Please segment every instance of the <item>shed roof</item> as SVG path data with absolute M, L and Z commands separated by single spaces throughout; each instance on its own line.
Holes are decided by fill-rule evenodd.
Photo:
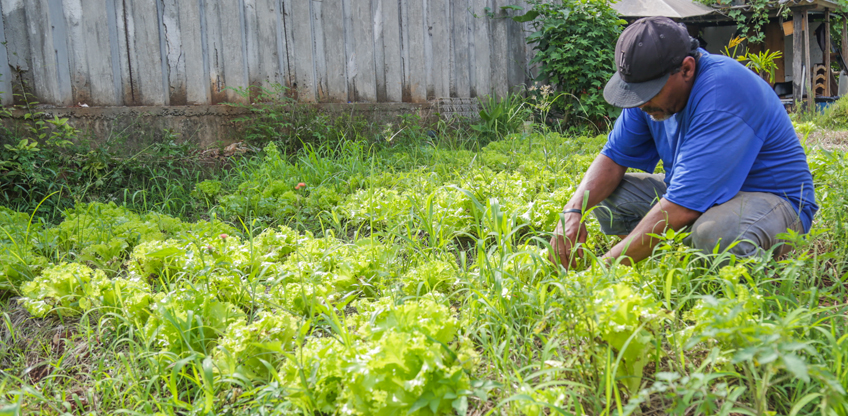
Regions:
M 715 8 L 689 0 L 619 0 L 611 5 L 623 18 L 637 18 L 655 16 L 662 16 L 679 19 L 696 18 L 712 15 L 720 18 L 729 9 L 738 8 L 745 9 L 750 6 L 744 4 L 727 7 Z M 822 11 L 826 9 L 836 10 L 840 7 L 835 1 L 829 0 L 777 0 L 780 5 L 791 7 L 807 6 L 813 9 Z
M 824 8 L 835 9 L 840 7 L 836 1 L 824 0 L 778 0 L 781 5 L 788 5 L 789 7 L 796 6 L 802 6 L 806 5 L 811 6 L 815 6 L 818 8 Z
M 629 18 L 630 17 L 634 18 L 656 16 L 663 16 L 673 18 L 684 18 L 702 16 L 714 13 L 715 9 L 699 3 L 695 3 L 690 0 L 621 0 L 612 4 L 612 7 L 619 13 L 621 17 Z

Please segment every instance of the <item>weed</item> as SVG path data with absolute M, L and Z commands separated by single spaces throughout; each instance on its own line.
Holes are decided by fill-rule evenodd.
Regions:
M 501 99 L 491 96 L 479 99 L 480 110 L 479 115 L 482 122 L 471 126 L 476 131 L 488 140 L 495 140 L 500 139 L 510 134 L 521 131 L 525 122 L 530 121 L 532 112 L 530 108 L 525 102 L 523 96 L 516 94 L 510 94 Z

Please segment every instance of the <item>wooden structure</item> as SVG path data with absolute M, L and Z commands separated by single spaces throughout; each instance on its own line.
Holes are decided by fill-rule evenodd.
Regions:
M 787 2 L 792 12 L 793 23 L 793 97 L 797 101 L 806 94 L 807 108 L 814 108 L 815 102 L 817 78 L 823 81 L 824 85 L 823 92 L 830 96 L 832 92 L 831 57 L 830 48 L 831 43 L 830 24 L 831 10 L 839 8 L 836 3 L 828 0 L 816 0 L 814 1 L 797 1 Z M 824 37 L 827 50 L 823 51 L 823 65 L 818 72 L 814 67 L 810 57 L 810 13 L 819 13 L 824 15 L 825 33 Z M 848 56 L 848 31 L 843 22 L 842 45 L 842 56 Z
M 820 89 L 821 95 L 830 96 L 835 88 L 831 71 L 831 54 L 829 49 L 831 44 L 830 24 L 831 10 L 838 10 L 839 6 L 835 1 L 825 0 L 781 0 L 778 5 L 789 9 L 792 17 L 791 21 L 783 22 L 783 36 L 777 33 L 766 32 L 766 45 L 773 45 L 770 50 L 781 50 L 786 54 L 781 44 L 784 36 L 792 34 L 792 91 L 794 101 L 800 101 L 805 98 L 808 108 L 813 108 L 815 104 L 816 86 L 823 84 Z M 819 64 L 811 62 L 811 15 L 823 20 L 826 50 L 822 54 L 823 62 Z M 848 57 L 846 36 L 848 32 L 843 27 L 843 51 L 842 56 Z M 776 6 L 772 12 L 776 20 L 779 9 Z M 744 10 L 746 5 L 734 6 Z
M 289 95 L 304 103 L 425 103 L 439 99 L 466 103 L 489 94 L 504 96 L 530 82 L 529 62 L 536 53 L 526 40 L 532 26 L 511 20 L 529 7 L 526 0 L 0 0 L 0 105 L 23 104 L 22 91 L 29 93 L 31 99 L 50 106 L 65 107 L 82 103 L 92 106 L 155 106 L 212 105 L 224 102 L 246 103 L 257 97 L 238 93 L 249 87 L 287 86 Z

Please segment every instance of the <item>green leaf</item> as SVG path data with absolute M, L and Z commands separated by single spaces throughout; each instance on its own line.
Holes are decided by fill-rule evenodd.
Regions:
M 493 389 L 501 387 L 501 384 L 491 380 L 476 380 L 471 383 L 474 395 L 484 401 L 488 399 L 488 393 Z
M 163 258 L 171 256 L 178 254 L 184 253 L 184 251 L 174 247 L 169 247 L 167 248 L 152 252 L 146 254 L 147 257 L 156 258 Z
M 537 31 L 527 36 L 525 39 L 527 43 L 532 43 L 539 42 L 539 41 L 544 35 L 543 31 Z
M 778 353 L 770 350 L 760 355 L 757 359 L 759 365 L 763 365 L 771 363 L 778 359 L 779 357 Z
M 782 357 L 786 369 L 796 377 L 806 382 L 810 382 L 807 365 L 801 358 L 794 354 L 787 354 Z
M 532 21 L 537 18 L 540 14 L 537 12 L 532 10 L 520 16 L 515 16 L 511 19 L 519 23 L 523 23 Z
M 468 403 L 467 396 L 461 396 L 452 402 L 452 408 L 456 411 L 459 416 L 466 416 L 468 408 Z
M 0 416 L 17 416 L 21 414 L 21 407 L 20 403 L 13 403 L 15 404 L 4 405 L 0 405 Z
M 811 401 L 823 395 L 820 393 L 809 393 L 794 404 L 790 411 L 789 416 L 795 416 Z
M 437 397 L 432 399 L 429 403 L 430 410 L 435 414 L 436 414 L 440 404 L 441 400 L 441 399 Z
M 409 410 L 407 414 L 411 414 L 423 408 L 428 405 L 433 395 L 431 392 L 427 391 L 415 402 Z
M 505 6 L 501 6 L 501 9 L 506 11 L 509 10 L 517 11 L 521 11 L 524 9 L 520 6 L 516 5 L 509 5 Z

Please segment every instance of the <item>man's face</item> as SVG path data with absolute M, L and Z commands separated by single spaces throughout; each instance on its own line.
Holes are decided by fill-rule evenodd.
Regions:
M 667 83 L 657 95 L 648 102 L 639 107 L 643 111 L 648 114 L 653 121 L 661 122 L 666 120 L 679 111 L 673 109 L 668 107 L 666 103 L 668 101 L 669 89 Z
M 659 93 L 650 100 L 638 107 L 643 111 L 649 115 L 652 120 L 657 121 L 662 121 L 666 120 L 675 114 L 683 110 L 688 100 L 694 80 L 695 64 L 694 58 L 688 57 L 684 61 L 681 70 L 670 76 L 666 83 Z

